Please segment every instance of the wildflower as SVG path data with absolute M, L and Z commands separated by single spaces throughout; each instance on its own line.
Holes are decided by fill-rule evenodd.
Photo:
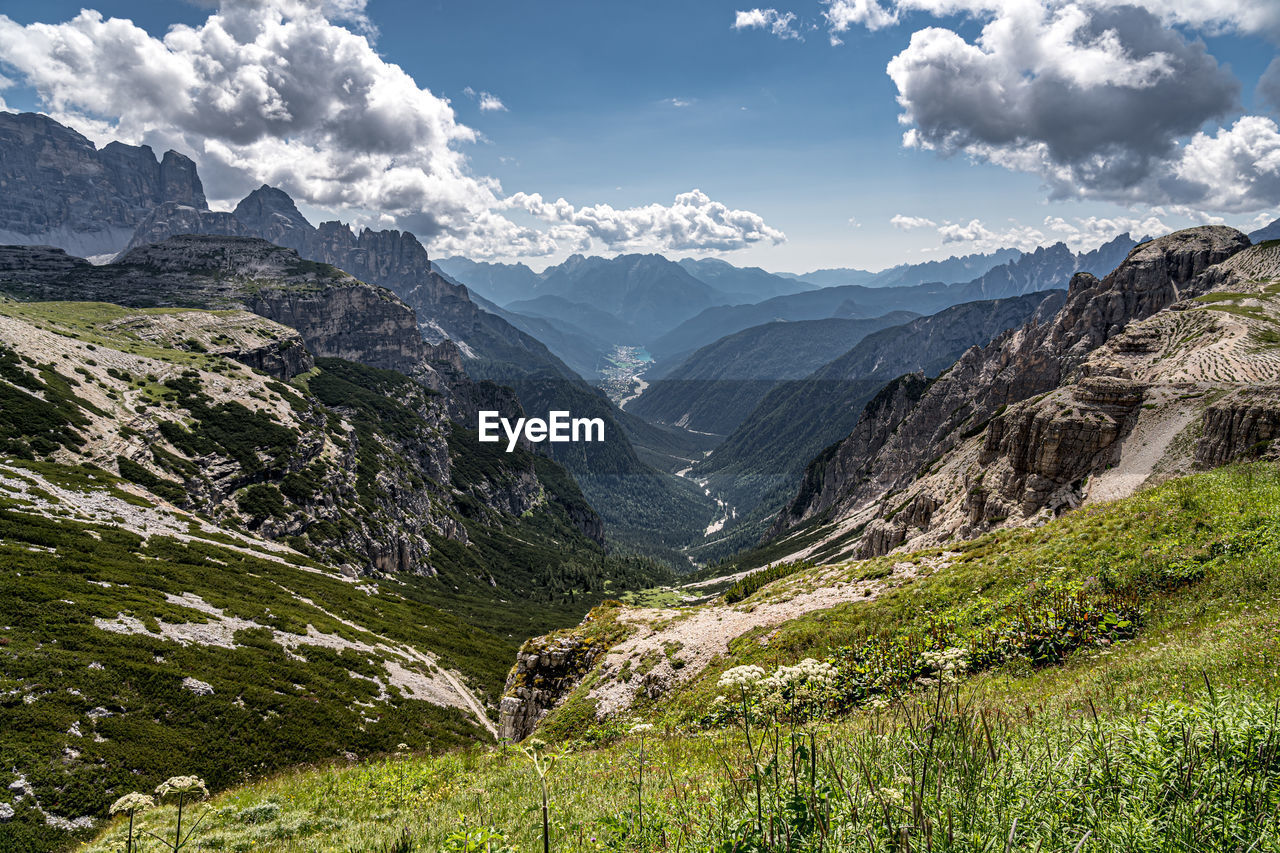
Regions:
M 113 816 L 122 813 L 132 814 L 155 806 L 153 797 L 137 792 L 131 792 L 117 799 L 109 808 L 109 814 Z
M 968 670 L 968 650 L 962 647 L 951 647 L 941 651 L 924 652 L 921 656 L 924 663 L 930 667 L 937 673 L 938 679 L 944 683 L 954 683 L 959 680 L 960 675 Z M 929 679 L 929 683 L 937 683 L 933 679 Z
M 652 730 L 652 724 L 646 723 L 640 723 L 631 727 L 630 733 L 634 734 L 643 733 Z
M 179 794 L 186 795 L 198 793 L 202 798 L 207 798 L 209 794 L 204 781 L 195 776 L 178 776 L 167 779 L 155 789 L 156 797 L 163 798 L 172 794 Z
M 750 688 L 765 678 L 765 671 L 757 665 L 744 665 L 729 669 L 722 674 L 718 682 L 718 687 L 739 687 L 743 689 Z
M 879 792 L 883 800 L 890 805 L 901 805 L 904 800 L 904 795 L 902 791 L 895 788 L 883 788 Z

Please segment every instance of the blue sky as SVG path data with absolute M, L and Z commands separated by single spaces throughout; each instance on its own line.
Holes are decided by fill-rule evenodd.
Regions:
M 215 3 L 101 2 L 88 6 L 107 18 L 127 19 L 136 32 L 78 20 L 83 3 L 7 0 L 0 23 L 0 71 L 12 83 L 0 93 L 9 109 L 37 109 L 67 120 L 99 142 L 114 137 L 187 151 L 198 159 L 212 198 L 230 203 L 264 180 L 285 186 L 310 214 L 414 228 L 435 252 L 524 258 L 537 268 L 574 251 L 658 250 L 671 257 L 716 253 L 735 263 L 798 271 L 835 265 L 870 268 L 1010 245 L 1029 246 L 1062 238 L 1089 248 L 1123 227 L 1173 228 L 1219 219 L 1248 229 L 1280 209 L 1280 134 L 1271 136 L 1277 106 L 1255 93 L 1275 55 L 1280 19 L 1264 0 L 1242 0 L 1209 18 L 1189 0 L 1155 3 L 1167 34 L 1152 41 L 1144 12 L 1113 20 L 1086 1 L 977 0 L 806 0 L 757 10 L 766 22 L 785 20 L 786 27 L 734 25 L 753 5 L 733 2 L 590 2 L 351 0 L 237 0 Z M 183 73 L 216 53 L 220 69 L 240 61 L 217 48 L 161 45 L 173 24 L 207 29 L 213 15 L 220 33 L 265 45 L 294 18 L 308 20 L 300 31 L 328 50 L 368 37 L 374 52 L 351 56 L 374 90 L 404 91 L 396 66 L 426 95 L 415 96 L 414 123 L 397 128 L 398 117 L 371 119 L 365 102 L 310 127 L 301 121 L 308 99 L 326 103 L 324 88 L 282 95 L 291 122 L 263 120 L 260 135 L 218 128 L 257 106 L 207 109 L 230 77 Z M 1062 128 L 1044 127 L 1008 130 L 951 107 L 958 91 L 929 71 L 941 63 L 963 78 L 966 60 L 1019 103 L 1062 96 L 1064 115 L 1133 89 L 1175 111 L 1196 103 L 1189 120 L 1158 115 L 1108 148 L 1060 156 Z M 1077 11 L 1085 24 L 1063 43 L 1098 68 L 1083 80 L 1062 63 L 1002 55 L 1031 34 L 1054 48 L 1052 24 Z M 182 53 L 168 74 L 122 71 L 120 57 L 139 49 Z M 1142 178 L 1122 184 L 1094 174 L 1097 158 L 1127 164 L 1142 153 Z M 53 73 L 51 63 L 75 36 L 91 38 L 90 56 Z M 362 144 L 387 153 L 348 176 L 343 163 Z M 912 39 L 929 26 L 954 34 L 930 47 Z M 437 134 L 429 144 L 404 142 L 403 134 L 425 128 Z M 932 148 L 903 146 L 903 133 L 915 127 Z M 184 79 L 185 101 L 171 101 L 165 79 Z M 304 73 L 318 52 L 282 55 Z M 1183 153 L 1195 128 L 1206 134 L 1202 152 Z M 1043 81 L 1044 89 L 1014 92 L 1024 78 Z M 480 109 L 484 92 L 497 99 L 503 109 Z M 904 69 L 896 80 L 885 69 L 898 56 Z M 695 189 L 706 195 L 672 205 L 678 195 Z M 360 125 L 335 132 L 331 124 L 344 119 Z M 1197 82 L 1216 75 L 1218 87 L 1208 91 Z M 996 31 L 1007 24 L 1016 31 L 1002 42 Z M 1045 121 L 1028 107 L 1027 123 Z

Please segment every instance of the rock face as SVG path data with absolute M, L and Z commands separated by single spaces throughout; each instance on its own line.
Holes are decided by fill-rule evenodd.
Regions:
M 83 256 L 114 254 L 127 244 L 136 228 L 156 206 L 169 202 L 206 208 L 206 200 L 193 161 L 171 150 L 158 160 L 150 147 L 111 143 L 99 150 L 83 135 L 43 115 L 31 113 L 0 113 L 0 220 L 0 243 L 53 245 Z
M 130 243 L 130 250 L 183 234 L 256 237 L 296 251 L 302 258 L 333 265 L 363 281 L 386 288 L 397 294 L 418 313 L 422 335 L 431 343 L 453 340 L 465 360 L 490 369 L 496 364 L 506 364 L 564 379 L 576 379 L 575 375 L 537 341 L 474 303 L 465 287 L 449 281 L 433 270 L 427 251 L 410 231 L 361 229 L 358 233 L 339 221 L 328 221 L 314 227 L 298 210 L 292 198 L 280 189 L 263 185 L 243 199 L 232 213 L 213 212 L 202 207 L 172 203 L 158 207 L 139 226 Z M 510 379 L 505 375 L 491 376 L 481 369 L 481 378 Z
M 185 235 L 129 250 L 116 262 L 96 267 L 57 250 L 39 247 L 8 247 L 0 252 L 0 291 L 31 299 L 59 301 L 99 301 L 140 308 L 164 307 L 244 310 L 272 321 L 272 336 L 238 334 L 234 318 L 218 317 L 218 335 L 203 335 L 200 316 L 186 316 L 165 332 L 162 315 L 148 319 L 158 343 L 189 350 L 193 341 L 206 351 L 219 352 L 281 379 L 312 369 L 316 358 L 336 358 L 397 372 L 418 381 L 403 403 L 417 409 L 425 432 L 389 452 L 389 458 L 412 458 L 424 482 L 450 482 L 449 417 L 473 419 L 477 407 L 497 409 L 510 417 L 521 413 L 513 392 L 490 383 L 475 383 L 465 374 L 457 348 L 448 342 L 433 346 L 422 339 L 415 312 L 387 289 L 369 285 L 334 267 L 301 259 L 296 252 L 256 238 Z M 431 505 L 439 497 L 407 478 L 382 477 L 382 483 L 390 496 L 382 514 L 403 533 L 388 537 L 376 529 L 353 535 L 350 548 L 366 553 L 370 565 L 381 571 L 415 571 L 427 562 L 428 540 L 414 530 L 425 525 L 447 537 L 465 539 L 465 530 Z M 531 462 L 523 467 L 499 464 L 503 477 L 481 477 L 461 488 L 488 510 L 518 517 L 538 506 L 545 493 Z M 580 498 L 563 498 L 554 488 L 548 490 L 582 532 L 600 542 L 601 520 Z M 233 470 L 225 478 L 208 471 L 211 490 L 194 498 L 212 505 L 226 502 L 229 495 L 248 484 Z M 297 535 L 287 524 L 266 521 L 262 530 L 268 536 Z M 355 441 L 344 450 L 343 471 L 358 469 L 358 447 Z M 326 449 L 318 444 L 309 456 L 303 441 L 297 451 L 312 462 Z M 418 399 L 422 385 L 438 394 L 428 403 Z
M 1144 384 L 1100 363 L 1085 364 L 1093 353 L 1128 327 L 1210 287 L 1213 279 L 1206 271 L 1249 247 L 1246 235 L 1226 227 L 1203 227 L 1180 232 L 1138 246 L 1118 268 L 1101 281 L 1087 272 L 1073 276 L 1065 305 L 1052 318 L 1038 319 L 966 354 L 923 393 L 904 416 L 901 404 L 869 406 L 852 435 L 811 464 L 805 487 L 774 525 L 775 536 L 811 519 L 848 519 L 840 531 L 859 556 L 883 553 L 915 535 L 910 530 L 944 529 L 962 535 L 1015 513 L 1022 515 L 1079 504 L 1081 480 L 1115 462 L 1119 441 L 1127 435 L 1144 400 Z M 956 512 L 903 514 L 920 495 L 937 507 L 956 505 Z M 1138 351 L 1151 344 L 1127 335 L 1121 346 Z
M 1210 407 L 1204 415 L 1202 436 L 1197 445 L 1195 456 L 1198 463 L 1207 467 L 1219 466 L 1238 458 L 1258 457 L 1274 450 L 1274 442 L 1280 438 L 1280 387 L 1243 388 Z
M 1130 431 L 1143 400 L 1143 385 L 1119 378 L 1088 378 L 1058 391 L 1039 401 L 1020 404 L 990 421 L 977 464 L 999 472 L 983 479 L 985 488 L 975 488 L 970 503 L 970 523 L 978 524 L 1008 517 L 1016 512 L 1030 517 L 1043 508 L 1054 510 L 1079 506 L 1083 479 L 1096 470 L 1117 463 L 1120 449 L 1119 440 Z
M 509 674 L 500 707 L 499 738 L 516 742 L 528 737 L 541 720 L 568 696 L 607 648 L 570 633 L 563 636 L 538 637 L 527 641 L 521 648 L 515 665 Z
M 389 291 L 365 283 L 333 267 L 302 260 L 295 252 L 257 239 L 186 235 L 130 250 L 110 265 L 92 266 L 39 249 L 10 249 L 0 257 L 0 289 L 25 297 L 49 300 L 101 301 L 136 307 L 168 307 L 243 308 L 297 330 L 315 356 L 340 358 L 414 375 L 430 362 L 431 351 L 419 335 L 415 313 Z

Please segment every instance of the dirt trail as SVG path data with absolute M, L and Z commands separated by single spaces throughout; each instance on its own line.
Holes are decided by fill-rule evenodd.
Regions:
M 600 684 L 588 694 L 598 701 L 596 715 L 602 719 L 628 710 L 641 690 L 664 692 L 701 674 L 716 658 L 728 654 L 730 642 L 755 629 L 773 627 L 803 615 L 850 602 L 874 600 L 884 589 L 915 576 L 923 568 L 935 568 L 948 562 L 946 557 L 930 562 L 897 562 L 890 577 L 878 580 L 851 580 L 848 567 L 834 567 L 821 575 L 803 579 L 811 587 L 792 591 L 790 581 L 780 581 L 773 597 L 741 605 L 712 604 L 686 610 L 649 608 L 624 612 L 622 619 L 638 627 L 635 635 L 611 649 L 605 657 Z M 633 675 L 627 682 L 618 677 L 629 661 L 633 673 L 644 659 L 657 660 L 645 677 Z

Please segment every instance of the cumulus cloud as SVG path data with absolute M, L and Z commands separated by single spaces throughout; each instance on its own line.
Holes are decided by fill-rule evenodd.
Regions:
M 480 136 L 458 120 L 448 100 L 419 85 L 404 69 L 381 58 L 370 41 L 376 33 L 365 14 L 365 0 L 220 0 L 201 25 L 175 25 L 158 39 L 130 21 L 86 10 L 64 23 L 21 25 L 0 13 L 0 66 L 16 80 L 0 79 L 0 91 L 19 83 L 34 88 L 46 112 L 102 144 L 113 139 L 190 153 L 199 163 L 209 197 L 228 203 L 263 182 L 280 187 L 302 202 L 364 222 L 394 221 L 417 232 L 433 251 L 463 251 L 481 257 L 549 254 L 558 250 L 558 238 L 578 239 L 580 235 L 520 226 L 501 214 L 503 191 L 496 179 L 471 173 L 463 148 Z M 482 112 L 506 109 L 498 96 L 471 90 Z
M 1228 128 L 1218 129 L 1214 134 L 1198 133 L 1190 140 L 1172 166 L 1172 176 L 1166 179 L 1165 186 L 1175 200 L 1207 209 L 1234 212 L 1250 212 L 1274 207 L 1280 196 L 1280 129 L 1272 118 L 1256 116 L 1242 116 Z
M 1143 217 L 1102 217 L 1094 216 L 1074 218 L 1070 220 L 1060 217 L 1050 216 L 1045 218 L 1044 227 L 1057 240 L 1064 242 L 1074 250 L 1093 249 L 1121 234 L 1128 233 L 1135 239 L 1151 236 L 1160 236 L 1173 230 L 1159 216 L 1153 214 Z
M 129 21 L 86 10 L 65 23 L 20 25 L 0 15 L 0 58 L 38 92 L 51 114 L 98 139 L 113 138 L 190 152 L 199 160 L 213 197 L 227 198 L 255 183 L 271 183 L 316 206 L 375 209 L 396 215 L 427 211 L 431 220 L 430 232 L 465 229 L 473 213 L 494 201 L 492 182 L 469 175 L 459 145 L 476 139 L 474 131 L 458 122 L 448 102 L 416 84 L 401 68 L 380 58 L 366 36 L 336 24 L 325 15 L 337 11 L 348 17 L 362 12 L 363 3 L 303 2 L 299 0 L 229 0 L 199 26 L 175 25 L 159 40 Z
M 763 29 L 767 30 L 780 39 L 791 39 L 802 40 L 802 36 L 795 26 L 796 14 L 789 12 L 780 12 L 773 8 L 762 9 L 755 8 L 750 10 L 736 12 L 732 28 L 736 30 L 751 29 Z
M 892 217 L 890 221 L 894 227 L 904 230 L 908 230 L 932 227 L 936 227 L 936 223 L 932 220 L 922 217 L 917 217 L 898 214 Z
M 823 14 L 828 24 L 834 44 L 839 44 L 841 40 L 834 34 L 847 32 L 855 24 L 873 31 L 894 25 L 898 22 L 898 13 L 896 9 L 887 9 L 874 0 L 822 0 L 827 7 Z
M 995 229 L 990 228 L 978 219 L 973 219 L 966 223 L 946 223 L 936 228 L 944 244 L 966 243 L 968 252 L 989 252 L 1004 248 L 1016 248 L 1026 252 L 1044 244 L 1047 238 L 1043 232 L 1033 227 L 1012 223 L 1008 226 Z
M 1135 239 L 1148 236 L 1159 236 L 1174 230 L 1155 210 L 1143 216 L 1098 216 L 1076 217 L 1046 216 L 1040 225 L 1026 225 L 1013 220 L 1003 225 L 989 225 L 979 219 L 935 225 L 925 219 L 921 227 L 935 227 L 943 245 L 964 244 L 964 252 L 990 252 L 1004 248 L 1016 248 L 1025 252 L 1052 243 L 1062 242 L 1074 251 L 1090 251 L 1124 233 L 1128 233 Z M 1193 220 L 1206 221 L 1192 211 L 1169 211 Z
M 914 31 L 906 48 L 889 62 L 887 72 L 897 87 L 906 146 L 970 158 L 1041 176 L 1052 197 L 1177 205 L 1224 212 L 1242 212 L 1275 205 L 1274 122 L 1258 116 L 1238 116 L 1229 126 L 1205 130 L 1238 112 L 1240 84 L 1187 30 L 1210 34 L 1233 32 L 1280 39 L 1280 4 L 1270 0 L 1136 0 L 1122 5 L 1095 0 L 825 0 L 828 26 L 833 38 L 855 25 L 876 29 L 905 21 L 909 12 L 944 18 L 961 14 L 982 24 L 979 34 L 971 39 L 940 25 Z M 1258 86 L 1258 100 L 1280 114 L 1280 59 L 1267 70 Z
M 1145 10 L 1134 7 L 1088 10 L 1072 5 L 1052 10 L 1038 4 L 1021 15 L 996 17 L 972 44 L 951 30 L 933 27 L 914 32 L 909 47 L 889 62 L 888 73 L 898 88 L 907 144 L 948 153 L 964 153 L 1011 168 L 1042 174 L 1058 197 L 1080 194 L 1109 195 L 1136 187 L 1173 154 L 1178 139 L 1198 130 L 1206 121 L 1224 116 L 1236 103 L 1238 84 L 1206 51 L 1202 43 L 1189 41 Z
M 750 211 L 732 209 L 711 199 L 702 191 L 695 189 L 676 196 L 671 207 L 657 204 L 621 209 L 605 204 L 577 207 L 562 198 L 552 202 L 545 201 L 540 194 L 517 193 L 505 200 L 504 207 L 520 209 L 540 220 L 561 227 L 562 238 L 576 235 L 581 242 L 596 240 L 611 248 L 634 250 L 661 247 L 677 250 L 710 251 L 728 251 L 759 243 L 779 244 L 787 239 L 782 232 L 766 224 L 760 216 Z

